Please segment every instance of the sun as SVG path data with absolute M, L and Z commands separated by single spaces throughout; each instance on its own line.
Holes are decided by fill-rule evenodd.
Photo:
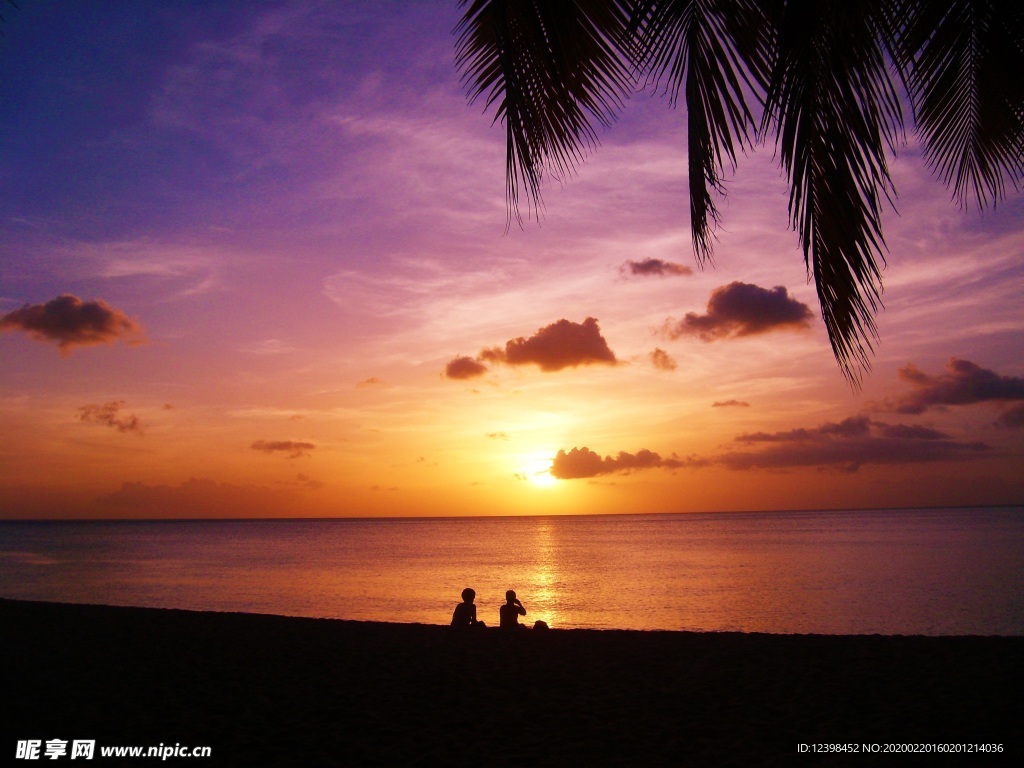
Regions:
M 549 488 L 555 486 L 558 482 L 557 478 L 552 475 L 550 471 L 552 464 L 550 457 L 544 458 L 539 458 L 536 454 L 532 454 L 523 461 L 520 466 L 519 475 L 527 480 L 532 484 L 541 488 Z

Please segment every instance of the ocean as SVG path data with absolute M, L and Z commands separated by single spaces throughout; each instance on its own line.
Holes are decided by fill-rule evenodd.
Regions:
M 67 602 L 264 613 L 359 620 L 447 624 L 465 586 L 476 589 L 478 618 L 495 625 L 506 589 L 514 589 L 527 609 L 526 624 L 541 618 L 554 628 L 573 628 L 845 634 L 1024 635 L 1024 507 L 588 516 L 194 521 L 0 522 L 0 597 Z

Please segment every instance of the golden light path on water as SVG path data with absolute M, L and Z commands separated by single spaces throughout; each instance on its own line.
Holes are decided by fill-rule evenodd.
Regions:
M 528 626 L 541 619 L 554 628 L 639 629 L 844 634 L 1024 634 L 1024 595 L 1018 588 L 1023 577 L 1024 508 L 873 511 L 593 517 L 532 517 L 364 520 L 6 523 L 0 526 L 0 598 L 264 613 L 371 621 L 447 624 L 465 586 L 475 589 L 478 618 L 496 626 L 506 590 L 514 589 L 529 613 L 520 621 Z

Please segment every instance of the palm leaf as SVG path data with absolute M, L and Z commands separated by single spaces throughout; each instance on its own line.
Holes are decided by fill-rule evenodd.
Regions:
M 886 148 L 894 149 L 902 127 L 898 98 L 890 79 L 880 43 L 886 31 L 883 2 L 848 3 L 843 0 L 801 0 L 786 3 L 775 25 L 778 30 L 777 55 L 767 99 L 764 122 L 775 124 L 779 157 L 791 183 L 789 211 L 793 228 L 798 232 L 809 277 L 813 279 L 833 352 L 849 381 L 856 386 L 863 371 L 870 368 L 869 354 L 877 337 L 874 314 L 881 305 L 880 262 L 884 263 L 885 245 L 881 227 L 882 199 L 890 200 L 893 190 L 886 163 Z
M 901 16 L 908 20 L 896 43 L 895 58 L 907 75 L 907 82 L 916 113 L 916 123 L 925 145 L 925 158 L 963 206 L 972 195 L 981 209 L 1005 196 L 1007 179 L 1017 190 L 1024 175 L 1024 55 L 1020 34 L 1024 27 L 1024 9 L 1019 2 L 960 0 L 941 4 L 916 0 L 902 3 Z
M 528 208 L 538 215 L 541 205 L 540 185 L 546 174 L 561 178 L 573 173 L 588 151 L 599 143 L 594 123 L 606 126 L 613 121 L 632 85 L 630 70 L 621 50 L 627 19 L 622 3 L 611 0 L 462 0 L 461 7 L 469 6 L 457 26 L 456 61 L 471 102 L 485 98 L 485 111 L 496 105 L 495 121 L 503 123 L 506 130 L 506 194 L 510 219 L 521 220 L 520 197 L 525 192 Z
M 658 90 L 664 80 L 664 90 L 674 107 L 682 90 L 686 106 L 690 201 L 690 223 L 695 254 L 700 265 L 712 259 L 713 229 L 720 219 L 711 191 L 723 195 L 726 166 L 735 171 L 738 149 L 752 145 L 757 127 L 746 99 L 751 94 L 759 98 L 767 84 L 769 28 L 761 4 L 750 0 L 667 0 L 646 0 L 635 5 L 632 24 L 638 39 L 636 55 L 638 67 L 649 73 L 649 84 Z

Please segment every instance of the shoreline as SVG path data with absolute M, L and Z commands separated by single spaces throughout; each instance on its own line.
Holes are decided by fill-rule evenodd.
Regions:
M 655 630 L 554 629 L 540 632 L 458 631 L 446 626 L 26 601 L 0 598 L 0 620 L 5 628 L 2 680 L 10 712 L 2 726 L 5 751 L 24 739 L 95 739 L 98 745 L 205 745 L 213 749 L 202 765 L 610 765 L 757 765 L 824 764 L 846 756 L 798 754 L 797 743 L 1002 743 L 1004 756 L 1022 751 L 1012 740 L 1023 712 L 1024 636 L 785 635 Z M 885 757 L 859 754 L 856 763 Z M 100 765 L 122 763 L 96 755 Z

